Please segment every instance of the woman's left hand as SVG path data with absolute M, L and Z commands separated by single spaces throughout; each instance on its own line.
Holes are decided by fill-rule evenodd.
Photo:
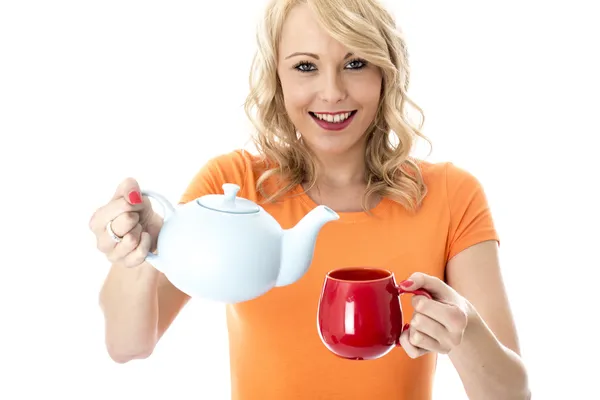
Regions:
M 461 344 L 471 313 L 471 304 L 452 288 L 438 278 L 421 273 L 415 273 L 408 279 L 400 283 L 401 287 L 406 290 L 424 289 L 431 294 L 433 300 L 421 295 L 414 295 L 412 301 L 414 312 L 408 328 L 403 331 L 400 338 L 400 344 L 410 358 L 417 358 L 429 352 L 446 354 L 456 347 Z

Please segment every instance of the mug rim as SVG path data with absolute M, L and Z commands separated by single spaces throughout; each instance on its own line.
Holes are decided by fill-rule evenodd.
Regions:
M 370 283 L 388 280 L 394 276 L 393 272 L 384 268 L 372 267 L 343 267 L 339 268 L 333 269 L 327 272 L 326 278 L 333 281 L 358 284 L 363 283 Z M 358 280 L 353 280 L 337 278 L 332 276 L 333 273 L 347 271 L 358 271 L 356 270 L 369 271 L 374 271 L 383 272 L 387 274 L 387 276 L 379 278 L 372 279 Z

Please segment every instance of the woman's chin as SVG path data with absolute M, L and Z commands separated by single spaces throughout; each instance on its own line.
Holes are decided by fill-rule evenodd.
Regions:
M 319 156 L 338 156 L 348 154 L 353 152 L 359 150 L 364 152 L 364 146 L 363 142 L 360 138 L 353 140 L 348 140 L 348 137 L 325 137 L 321 136 L 315 140 L 304 140 L 307 145 L 313 152 Z

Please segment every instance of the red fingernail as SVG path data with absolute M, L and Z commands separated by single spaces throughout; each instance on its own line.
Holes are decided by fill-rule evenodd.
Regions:
M 142 199 L 140 194 L 139 192 L 134 190 L 129 193 L 128 197 L 131 204 L 138 204 L 142 203 Z
M 405 280 L 400 283 L 400 284 L 403 288 L 407 288 L 413 285 L 415 283 L 411 280 Z
M 403 332 L 410 328 L 410 324 L 408 323 L 406 323 L 402 329 L 402 333 Z

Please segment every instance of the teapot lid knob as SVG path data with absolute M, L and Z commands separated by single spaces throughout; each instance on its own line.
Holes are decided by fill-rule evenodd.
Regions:
M 226 203 L 229 205 L 233 205 L 235 201 L 237 194 L 240 189 L 240 188 L 237 184 L 226 183 L 222 185 L 222 188 L 224 192 L 224 203 Z
M 197 198 L 197 203 L 202 206 L 211 210 L 216 211 L 237 214 L 250 214 L 259 212 L 259 207 L 252 201 L 236 196 L 240 189 L 238 185 L 230 183 L 226 183 L 222 185 L 224 195 L 215 195 L 217 194 L 206 195 L 198 199 Z

